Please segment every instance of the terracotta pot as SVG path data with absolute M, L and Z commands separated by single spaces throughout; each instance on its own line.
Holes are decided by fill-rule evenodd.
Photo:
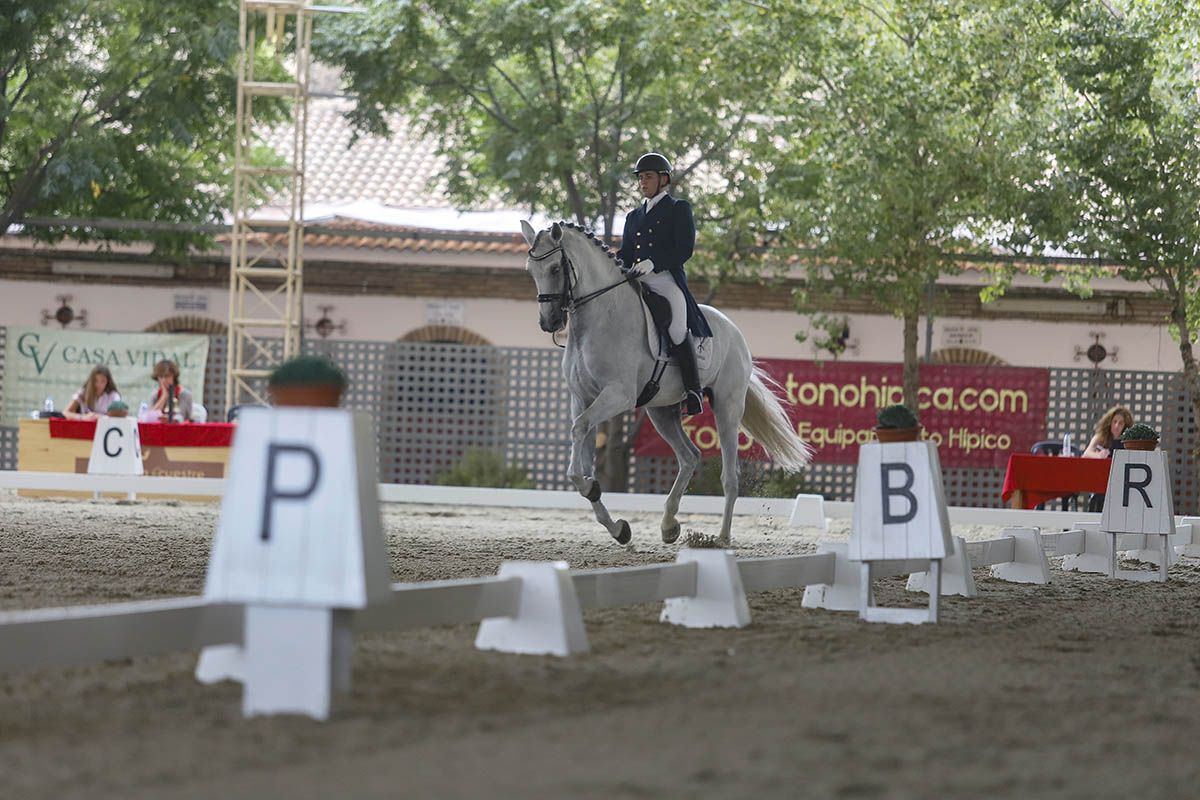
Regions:
M 1157 449 L 1158 443 L 1158 439 L 1151 439 L 1149 440 L 1134 440 L 1122 441 L 1123 448 L 1128 450 L 1151 451 Z
M 325 384 L 298 384 L 268 387 L 274 405 L 280 407 L 324 407 L 335 408 L 339 406 L 342 392 L 342 388 L 335 385 Z
M 121 410 L 119 409 L 107 412 L 107 416 L 118 418 L 128 417 L 128 409 Z
M 888 428 L 876 427 L 875 432 L 877 437 L 880 442 L 885 443 L 919 441 L 923 427 L 919 425 L 915 427 L 905 428 Z

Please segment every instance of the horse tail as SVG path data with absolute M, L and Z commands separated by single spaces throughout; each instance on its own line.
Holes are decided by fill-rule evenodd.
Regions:
M 763 447 L 774 462 L 789 472 L 799 472 L 811 461 L 812 448 L 798 437 L 779 399 L 772 389 L 781 389 L 778 383 L 759 367 L 754 366 L 747 391 L 745 409 L 741 426 L 753 439 Z

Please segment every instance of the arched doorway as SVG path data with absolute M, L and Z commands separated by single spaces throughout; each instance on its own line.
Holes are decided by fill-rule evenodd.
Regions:
M 1006 361 L 986 351 L 964 347 L 952 347 L 936 350 L 931 355 L 931 363 L 945 365 L 1003 366 L 1008 366 Z
M 217 320 L 197 315 L 179 315 L 163 319 L 145 328 L 145 332 L 170 333 L 199 333 L 222 336 L 227 335 L 227 325 Z
M 427 325 L 410 331 L 397 341 L 411 343 L 428 343 L 474 345 L 490 346 L 492 343 L 484 337 L 462 327 L 450 325 Z

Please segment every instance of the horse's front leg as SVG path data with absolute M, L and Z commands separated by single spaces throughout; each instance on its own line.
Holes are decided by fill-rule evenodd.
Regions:
M 627 544 L 631 539 L 631 529 L 624 519 L 614 520 L 601 501 L 602 490 L 594 475 L 595 447 L 595 435 L 598 424 L 632 407 L 634 399 L 624 392 L 609 386 L 589 405 L 581 411 L 582 402 L 572 396 L 572 451 L 568 475 L 580 493 L 591 503 L 595 517 L 620 544 Z

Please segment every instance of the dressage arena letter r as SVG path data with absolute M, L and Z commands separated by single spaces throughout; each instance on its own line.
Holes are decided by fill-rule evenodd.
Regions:
M 1151 468 L 1145 464 L 1126 463 L 1125 468 L 1123 498 L 1122 505 L 1127 508 L 1129 505 L 1131 488 L 1140 493 L 1147 509 L 1153 508 L 1149 497 L 1145 489 L 1150 483 L 1152 479 Z M 1144 480 L 1140 482 L 1133 482 L 1131 473 L 1135 468 L 1143 472 Z
M 915 482 L 914 470 L 906 463 L 881 463 L 881 478 L 883 521 L 883 525 L 906 523 L 915 518 L 917 510 L 917 499 L 911 490 Z M 891 514 L 891 497 L 896 495 L 904 497 L 908 502 L 908 509 L 904 514 L 896 515 Z M 899 487 L 892 487 L 890 477 L 890 472 L 903 472 L 906 481 Z
M 103 450 L 108 457 L 113 458 L 117 456 L 122 452 L 122 448 L 118 446 L 115 451 L 110 451 L 109 446 L 109 437 L 115 432 L 119 437 L 123 438 L 123 433 L 120 428 L 113 427 L 104 433 L 102 444 Z
M 270 443 L 268 447 L 267 464 L 261 533 L 261 539 L 265 542 L 269 541 L 272 506 L 275 500 L 302 500 L 312 495 L 320 479 L 320 460 L 315 450 L 303 445 L 279 444 Z M 311 478 L 308 486 L 298 491 L 281 491 L 275 486 L 276 464 L 278 457 L 286 453 L 302 454 L 309 459 L 311 466 Z

